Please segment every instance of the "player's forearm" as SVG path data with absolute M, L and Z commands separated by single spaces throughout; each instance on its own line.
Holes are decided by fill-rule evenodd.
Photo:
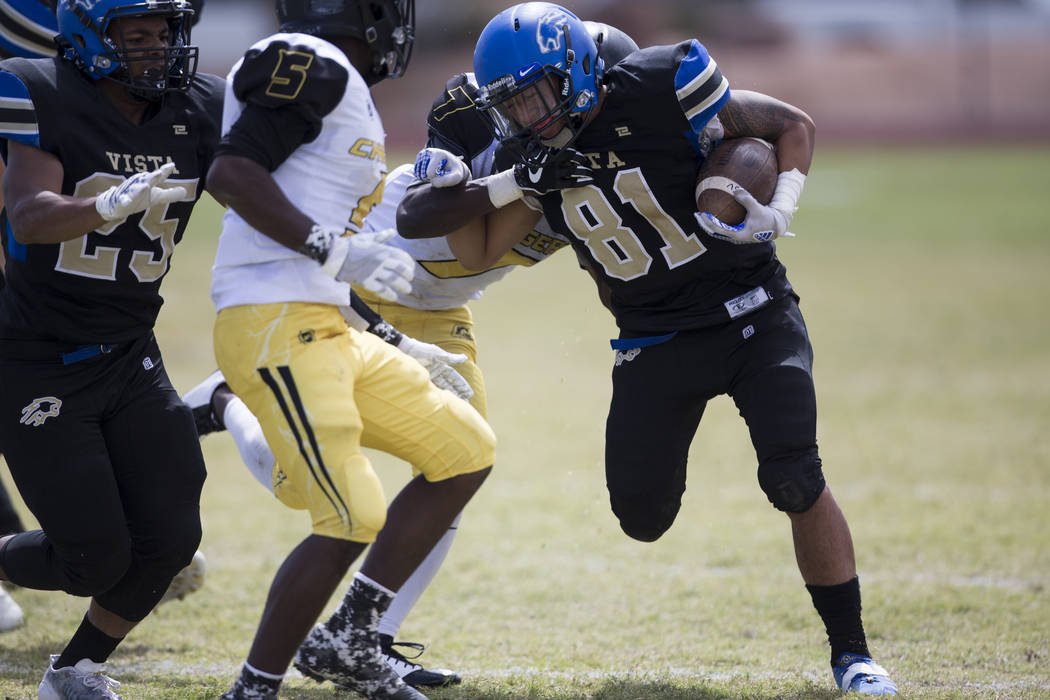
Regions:
M 95 208 L 95 197 L 72 197 L 49 191 L 40 191 L 29 196 L 9 197 L 6 204 L 12 232 L 16 241 L 22 244 L 51 244 L 75 239 L 107 224 Z
M 807 174 L 811 165 L 815 139 L 815 126 L 811 118 L 799 108 L 766 95 L 750 91 L 733 91 L 730 101 L 723 107 L 718 116 L 725 130 L 725 138 L 752 136 L 764 139 L 776 146 L 779 172 L 786 172 L 796 169 L 803 174 Z
M 408 190 L 397 207 L 397 227 L 399 235 L 408 239 L 441 237 L 460 229 L 495 209 L 483 182 L 472 180 L 455 187 L 437 188 L 425 183 L 413 185 Z
M 300 250 L 310 232 L 314 222 L 288 199 L 267 170 L 253 160 L 241 156 L 225 155 L 216 159 L 209 171 L 207 179 L 207 190 L 217 200 L 225 203 L 255 229 L 281 244 L 295 250 Z

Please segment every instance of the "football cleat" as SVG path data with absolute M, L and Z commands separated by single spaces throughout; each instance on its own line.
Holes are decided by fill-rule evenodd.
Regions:
M 181 397 L 182 401 L 188 405 L 192 411 L 199 438 L 211 433 L 221 431 L 225 429 L 220 416 L 216 415 L 212 407 L 212 398 L 216 390 L 226 382 L 221 370 L 217 370 Z
M 888 672 L 869 657 L 849 653 L 845 653 L 840 656 L 832 666 L 833 675 L 837 685 L 845 693 L 853 692 L 870 695 L 896 696 L 898 692 L 897 687 L 889 677 Z
M 422 654 L 425 649 L 424 645 L 412 642 L 395 642 L 392 636 L 380 634 L 380 651 L 387 663 L 398 675 L 407 684 L 414 687 L 442 687 L 461 683 L 461 676 L 452 670 L 439 668 L 427 669 L 414 661 Z M 413 649 L 417 652 L 414 656 L 407 657 L 392 647 L 397 646 Z
M 20 627 L 24 622 L 24 617 L 22 609 L 6 590 L 0 587 L 0 632 L 6 632 Z
M 54 665 L 60 655 L 51 655 L 49 668 L 45 674 L 38 688 L 38 700 L 120 700 L 120 696 L 113 691 L 121 684 L 104 674 L 102 664 L 93 662 L 89 658 L 82 659 L 73 666 L 55 670 Z
M 254 689 L 250 688 L 243 683 L 241 679 L 239 679 L 231 689 L 221 696 L 220 700 L 278 700 L 278 696 L 276 692 L 270 689 Z
M 305 676 L 319 682 L 327 680 L 342 688 L 353 690 L 369 700 L 427 700 L 425 696 L 404 682 L 384 661 L 374 636 L 370 639 L 339 639 L 323 624 L 317 624 L 297 651 L 293 665 Z
M 182 600 L 188 595 L 200 589 L 203 585 L 206 568 L 206 559 L 202 552 L 198 550 L 193 556 L 191 562 L 178 573 L 172 580 L 165 594 L 157 604 L 157 606 L 173 600 Z

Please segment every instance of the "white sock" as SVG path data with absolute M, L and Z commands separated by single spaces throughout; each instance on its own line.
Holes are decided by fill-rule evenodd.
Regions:
M 391 604 L 379 623 L 378 633 L 396 637 L 400 627 L 425 590 L 433 580 L 444 561 L 452 545 L 462 514 L 459 513 L 449 528 L 423 561 L 415 570 L 396 594 Z
M 227 404 L 222 417 L 223 422 L 235 442 L 243 462 L 253 476 L 269 491 L 273 494 L 272 474 L 275 463 L 275 458 L 266 441 L 259 421 L 239 397 L 234 396 Z

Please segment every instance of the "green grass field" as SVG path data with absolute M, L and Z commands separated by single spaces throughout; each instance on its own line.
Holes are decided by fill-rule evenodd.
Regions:
M 1044 203 L 1050 147 L 964 150 L 819 150 L 793 229 L 799 236 L 778 246 L 801 300 L 815 348 L 821 449 L 827 478 L 850 521 L 857 549 L 869 644 L 909 698 L 1050 698 L 1050 314 L 1050 231 Z M 606 699 L 835 698 L 823 629 L 795 568 L 787 518 L 770 507 L 756 483 L 754 458 L 745 427 L 727 398 L 712 402 L 692 446 L 689 488 L 676 526 L 656 544 L 636 543 L 621 533 L 607 505 L 602 460 L 614 327 L 569 253 L 534 269 L 516 272 L 473 306 L 492 423 L 500 439 L 496 470 L 467 513 L 446 566 L 402 630 L 402 637 L 431 645 L 423 660 L 462 671 L 464 685 L 430 693 L 432 699 Z M 126 698 L 215 698 L 231 684 L 247 652 L 271 577 L 284 556 L 307 532 L 306 516 L 279 506 L 246 472 L 229 437 L 220 433 L 203 441 L 210 472 L 202 505 L 209 570 L 205 588 L 184 601 L 164 606 L 133 632 L 108 663 Z M 187 390 L 212 369 L 209 270 L 218 232 L 217 206 L 208 201 L 177 253 L 158 330 L 169 373 L 179 390 Z M 85 602 L 61 594 L 18 590 L 28 626 L 0 637 L 0 697 L 31 698 L 51 652 L 58 652 L 81 618 Z M 318 685 L 296 676 L 287 679 L 281 697 L 303 700 L 341 697 L 331 685 Z M 373 455 L 391 495 L 406 480 L 408 467 L 382 455 Z

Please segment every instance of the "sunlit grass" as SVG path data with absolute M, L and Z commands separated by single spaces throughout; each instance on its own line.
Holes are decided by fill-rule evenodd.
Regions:
M 815 347 L 821 451 L 828 480 L 851 521 L 863 589 L 866 626 L 872 649 L 910 698 L 1050 698 L 1050 326 L 1050 233 L 1043 201 L 1050 149 L 820 151 L 792 228 L 799 236 L 778 246 L 802 303 Z M 772 509 L 757 486 L 753 449 L 731 402 L 719 398 L 709 408 L 690 452 L 689 488 L 676 526 L 656 544 L 640 544 L 622 535 L 608 507 L 601 459 L 614 327 L 569 252 L 533 269 L 516 272 L 473 305 L 493 425 L 500 439 L 496 471 L 468 511 L 447 564 L 403 629 L 403 637 L 432 645 L 423 659 L 462 671 L 465 685 L 428 694 L 437 699 L 834 698 L 823 630 L 795 569 L 786 518 Z M 305 516 L 280 507 L 246 474 L 228 437 L 216 434 L 203 442 L 210 473 L 204 494 L 205 551 L 211 564 L 205 589 L 183 602 L 164 606 L 131 635 L 109 664 L 130 698 L 214 698 L 228 687 L 248 649 L 270 578 L 284 556 L 307 531 Z M 217 234 L 217 208 L 209 203 L 177 252 L 158 331 L 171 379 L 184 391 L 213 369 L 208 272 Z M 57 651 L 79 621 L 84 603 L 57 593 L 16 591 L 29 625 L 0 637 L 0 695 L 33 698 L 49 652 Z M 310 700 L 339 696 L 333 688 L 291 678 L 283 696 Z M 406 466 L 373 454 L 391 495 L 408 474 Z

